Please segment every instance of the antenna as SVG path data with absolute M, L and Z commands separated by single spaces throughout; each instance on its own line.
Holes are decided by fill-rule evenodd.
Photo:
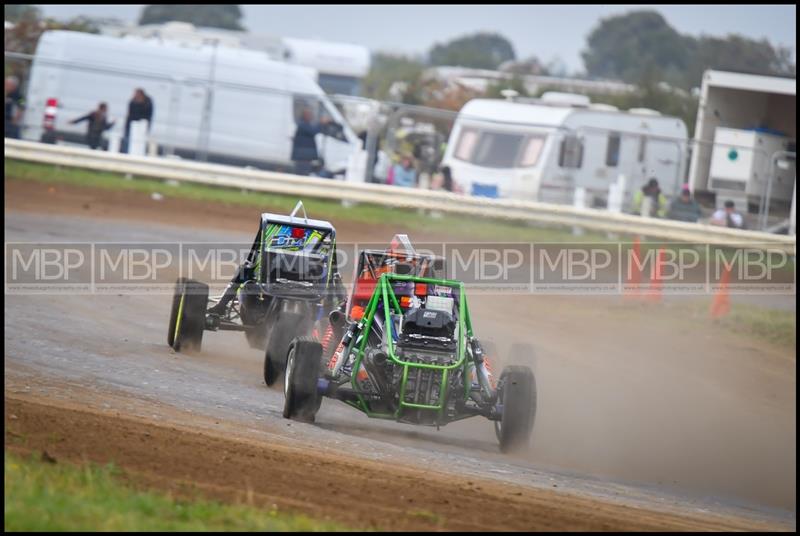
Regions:
M 305 222 L 308 223 L 308 219 L 306 211 L 303 204 L 301 200 L 298 200 L 298 201 L 294 208 L 290 214 L 290 218 L 294 218 L 297 216 L 295 216 L 298 210 L 302 209 Z

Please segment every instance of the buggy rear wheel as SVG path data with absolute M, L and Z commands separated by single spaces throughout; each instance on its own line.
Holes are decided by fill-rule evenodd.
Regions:
M 289 348 L 284 379 L 284 399 L 283 417 L 308 422 L 314 422 L 315 415 L 320 406 L 321 398 L 317 390 L 317 381 L 319 377 L 321 365 L 322 345 L 311 337 L 298 337 L 292 341 Z
M 520 450 L 528 445 L 534 423 L 536 410 L 536 387 L 534 375 L 529 367 L 521 366 L 509 366 L 502 371 L 498 387 L 498 401 L 502 406 L 502 416 L 500 421 L 495 421 L 495 431 L 500 444 L 500 450 L 505 453 Z
M 181 277 L 176 282 L 171 309 L 168 334 L 168 343 L 175 351 L 188 350 L 198 351 L 201 349 L 209 291 L 209 287 L 205 284 L 197 281 Z

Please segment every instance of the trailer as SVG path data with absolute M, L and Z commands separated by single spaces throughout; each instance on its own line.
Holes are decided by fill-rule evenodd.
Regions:
M 327 115 L 343 127 L 339 138 L 319 135 L 317 142 L 326 169 L 331 173 L 344 173 L 349 158 L 360 146 L 360 141 L 316 82 L 314 69 L 271 60 L 266 53 L 209 44 L 191 44 L 130 36 L 122 38 L 67 31 L 48 31 L 41 36 L 34 57 L 27 93 L 27 110 L 23 127 L 23 138 L 38 141 L 50 130 L 50 139 L 81 143 L 85 135 L 85 125 L 71 125 L 70 121 L 96 108 L 99 101 L 108 102 L 109 115 L 118 119 L 112 133 L 120 134 L 123 130 L 129 102 L 135 88 L 143 88 L 154 102 L 154 114 L 148 137 L 158 146 L 159 153 L 174 154 L 183 158 L 268 169 L 292 170 L 291 149 L 297 118 L 304 106 L 310 106 L 317 116 Z
M 707 70 L 703 76 L 689 177 L 690 187 L 698 197 L 713 199 L 719 208 L 727 200 L 732 200 L 743 210 L 764 212 L 768 199 L 773 209 L 787 216 L 793 196 L 796 173 L 794 159 L 796 152 L 796 79 Z
M 442 164 L 450 167 L 454 182 L 463 192 L 480 196 L 523 199 L 564 204 L 573 204 L 576 188 L 586 191 L 588 206 L 607 206 L 609 187 L 624 183 L 623 206 L 629 206 L 635 191 L 652 177 L 657 178 L 665 195 L 672 196 L 678 193 L 685 179 L 687 130 L 683 121 L 648 109 L 619 110 L 613 106 L 591 103 L 586 96 L 549 92 L 539 99 L 525 101 L 517 100 L 474 99 L 466 103 L 460 111 L 451 133 Z

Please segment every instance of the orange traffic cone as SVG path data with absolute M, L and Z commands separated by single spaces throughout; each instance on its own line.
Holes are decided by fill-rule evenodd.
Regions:
M 651 279 L 649 291 L 647 296 L 650 301 L 655 302 L 661 302 L 662 298 L 662 264 L 663 266 L 665 252 L 663 248 L 659 248 L 657 255 L 653 272 L 653 276 Z
M 730 282 L 730 277 L 733 266 L 725 264 L 720 283 L 720 287 L 715 295 L 710 308 L 710 314 L 711 318 L 716 320 L 725 316 L 730 312 L 731 306 L 728 287 Z
M 634 240 L 631 253 L 629 258 L 630 266 L 628 272 L 628 276 L 626 279 L 626 286 L 631 288 L 624 288 L 624 296 L 629 299 L 634 299 L 639 297 L 640 291 L 639 285 L 641 284 L 641 271 L 639 267 L 641 260 L 641 249 L 639 236 L 637 235 Z

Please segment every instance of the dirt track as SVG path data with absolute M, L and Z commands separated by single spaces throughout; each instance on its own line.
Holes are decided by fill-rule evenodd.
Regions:
M 44 451 L 56 460 L 112 462 L 123 468 L 130 481 L 185 496 L 197 492 L 212 498 L 303 512 L 340 522 L 350 527 L 390 530 L 456 530 L 479 531 L 506 530 L 728 530 L 766 529 L 769 525 L 712 517 L 693 517 L 643 510 L 569 495 L 442 474 L 302 450 L 278 444 L 263 444 L 175 426 L 164 426 L 129 417 L 58 407 L 6 396 L 5 401 L 5 447 L 17 452 Z
M 498 455 L 490 425 L 476 420 L 449 426 L 440 434 L 366 420 L 345 409 L 323 406 L 319 426 L 288 429 L 278 416 L 280 396 L 259 385 L 260 356 L 226 334 L 209 340 L 201 356 L 170 356 L 161 340 L 166 309 L 160 297 L 8 297 L 6 308 L 6 388 L 45 379 L 35 400 L 102 407 L 120 393 L 139 401 L 158 401 L 164 413 L 148 422 L 180 423 L 183 430 L 196 430 L 204 419 L 222 423 L 228 436 L 236 429 L 265 429 L 269 448 L 294 449 L 291 445 L 342 444 L 328 449 L 357 453 L 362 463 L 407 464 L 419 479 L 419 468 L 450 467 L 448 480 L 471 479 L 485 491 L 501 481 L 539 495 L 510 518 L 508 528 L 697 528 L 758 526 L 730 515 L 731 508 L 747 500 L 747 509 L 779 508 L 777 528 L 794 526 L 795 481 L 795 360 L 785 351 L 750 339 L 716 331 L 698 319 L 678 318 L 667 307 L 655 309 L 606 300 L 519 296 L 509 298 L 481 297 L 472 300 L 475 324 L 498 341 L 501 352 L 521 336 L 535 345 L 536 357 L 531 361 L 540 383 L 540 409 L 531 452 L 511 460 Z M 145 195 L 6 181 L 6 231 L 12 230 L 11 240 L 123 240 L 126 232 L 137 238 L 189 236 L 213 222 L 217 235 L 250 238 L 259 211 L 174 200 L 155 202 Z M 340 238 L 382 241 L 403 229 L 355 226 L 336 222 Z M 394 516 L 413 527 L 437 527 L 423 511 L 413 518 L 397 510 Z M 727 522 L 717 518 L 700 527 L 697 510 L 725 513 Z M 447 523 L 459 523 L 445 505 L 433 512 Z M 327 512 L 313 495 L 299 509 Z M 265 435 L 254 435 L 255 447 L 265 448 Z M 579 501 L 589 501 L 600 517 L 586 516 L 588 505 Z M 70 387 L 59 386 L 52 378 L 75 380 Z M 459 497 L 456 486 L 435 489 Z M 237 484 L 228 484 L 227 497 L 235 496 Z M 179 414 L 167 407 L 190 409 L 192 414 Z M 139 457 L 153 456 L 145 443 Z M 559 494 L 541 489 L 557 483 Z M 192 476 L 191 466 L 183 466 L 184 478 Z M 618 511 L 622 503 L 641 507 Z M 398 498 L 395 492 L 383 495 L 387 501 Z M 411 489 L 423 487 L 416 479 Z

